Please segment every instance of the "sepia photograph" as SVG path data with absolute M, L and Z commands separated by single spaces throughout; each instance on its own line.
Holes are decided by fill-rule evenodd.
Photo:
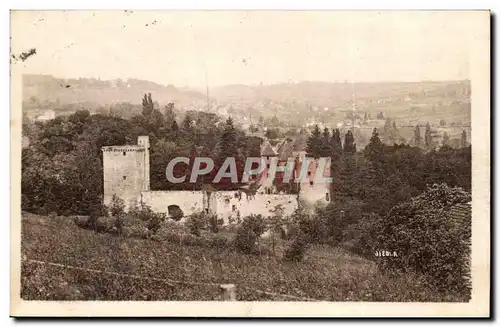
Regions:
M 11 10 L 11 316 L 233 316 L 246 317 L 289 316 L 490 316 L 490 11 L 265 11 Z

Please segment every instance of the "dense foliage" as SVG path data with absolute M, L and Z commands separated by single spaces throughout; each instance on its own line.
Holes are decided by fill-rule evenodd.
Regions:
M 235 247 L 242 252 L 249 254 L 254 253 L 258 250 L 257 246 L 258 246 L 257 242 L 259 238 L 264 232 L 267 228 L 264 219 L 261 215 L 251 215 L 244 218 L 242 222 L 237 231 L 234 241 Z

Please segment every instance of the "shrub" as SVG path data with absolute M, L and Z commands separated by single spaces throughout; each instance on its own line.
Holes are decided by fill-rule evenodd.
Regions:
M 311 239 L 316 243 L 328 243 L 333 246 L 337 246 L 344 240 L 343 236 L 343 232 L 347 227 L 349 225 L 354 224 L 362 217 L 362 213 L 361 209 L 363 204 L 361 201 L 348 197 L 338 198 L 337 202 L 330 202 L 325 208 L 316 208 L 316 214 L 313 221 L 310 224 L 309 230 L 314 234 Z
M 380 215 L 373 213 L 369 214 L 363 214 L 361 219 L 357 222 L 346 227 L 343 233 L 343 241 L 340 245 L 345 249 L 356 254 L 373 259 L 374 252 L 378 250 L 374 237 L 377 233 L 377 229 L 382 224 Z
M 207 223 L 207 216 L 202 212 L 197 212 L 192 214 L 191 214 L 186 221 L 185 225 L 193 235 L 198 236 L 200 236 L 201 230 L 202 229 L 206 227 Z
M 206 216 L 207 218 L 210 230 L 213 233 L 218 233 L 219 229 L 220 222 L 217 218 L 217 216 L 212 214 L 213 215 L 208 215 Z M 223 224 L 223 219 L 222 222 Z
M 238 229 L 234 240 L 234 244 L 236 248 L 242 252 L 247 253 L 254 253 L 258 252 L 256 243 L 261 235 L 263 234 L 266 229 L 266 225 L 264 219 L 261 215 L 250 215 L 244 219 L 242 223 Z
M 213 234 L 211 235 L 206 235 L 205 238 L 208 247 L 213 248 L 217 248 L 221 249 L 222 248 L 226 248 L 229 244 L 229 240 L 225 237 L 219 234 Z
M 129 216 L 131 216 L 135 222 L 141 222 L 145 223 L 144 225 L 152 234 L 156 234 L 160 228 L 162 223 L 166 218 L 165 214 L 160 213 L 156 213 L 148 206 L 142 203 L 129 211 Z
M 108 208 L 111 215 L 111 216 L 115 217 L 119 215 L 124 213 L 125 209 L 125 204 L 123 200 L 115 194 L 112 197 L 111 203 L 110 204 Z
M 380 250 L 396 251 L 398 257 L 382 258 L 379 264 L 382 268 L 406 271 L 412 271 L 429 277 L 429 281 L 439 290 L 459 294 L 470 293 L 470 269 L 469 265 L 470 255 L 471 222 L 470 215 L 457 219 L 450 215 L 450 209 L 455 205 L 470 202 L 470 194 L 459 188 L 449 188 L 445 184 L 431 186 L 422 194 L 392 208 L 387 217 L 381 220 L 378 228 L 377 243 Z
M 90 224 L 91 220 L 91 217 L 81 216 L 75 216 L 74 215 L 73 220 L 77 226 L 78 226 L 81 228 L 88 229 L 86 228 L 94 229 L 94 224 Z M 95 221 L 96 221 L 98 217 L 95 217 Z
M 288 248 L 285 251 L 283 257 L 284 260 L 297 262 L 302 261 L 306 252 L 309 242 L 309 238 L 306 234 L 301 231 L 299 231 Z
M 114 227 L 116 228 L 115 225 L 115 219 L 110 217 L 100 217 L 96 220 L 95 225 L 95 229 L 97 232 L 108 233 L 112 232 Z

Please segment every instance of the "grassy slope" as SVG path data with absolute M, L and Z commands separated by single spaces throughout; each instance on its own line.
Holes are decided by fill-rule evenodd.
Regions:
M 22 269 L 22 298 L 36 300 L 220 300 L 217 285 L 193 285 L 181 283 L 234 283 L 238 287 L 238 300 L 287 300 L 286 298 L 259 293 L 255 290 L 333 301 L 442 301 L 446 299 L 420 284 L 421 280 L 412 276 L 388 277 L 379 272 L 374 263 L 327 247 L 313 247 L 303 263 L 286 263 L 277 257 L 244 255 L 228 249 L 209 249 L 197 246 L 182 246 L 174 243 L 117 237 L 80 229 L 68 218 L 60 217 L 52 218 L 23 214 L 22 227 L 22 258 L 54 262 L 83 268 L 180 281 L 172 286 L 157 280 L 142 280 L 24 262 Z

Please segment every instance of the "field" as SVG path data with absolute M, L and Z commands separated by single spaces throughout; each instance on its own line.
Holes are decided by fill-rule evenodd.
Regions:
M 221 300 L 219 284 L 234 283 L 237 287 L 237 299 L 244 301 L 268 300 L 283 301 L 317 300 L 336 301 L 453 301 L 428 287 L 423 279 L 410 275 L 389 276 L 378 270 L 375 262 L 358 257 L 335 248 L 314 245 L 310 248 L 304 261 L 297 263 L 283 262 L 280 254 L 285 244 L 278 244 L 276 255 L 245 255 L 235 251 L 229 246 L 222 248 L 211 248 L 193 245 L 189 246 L 175 241 L 127 238 L 80 229 L 69 217 L 48 217 L 22 213 L 22 256 L 21 297 L 26 300 L 207 300 Z

